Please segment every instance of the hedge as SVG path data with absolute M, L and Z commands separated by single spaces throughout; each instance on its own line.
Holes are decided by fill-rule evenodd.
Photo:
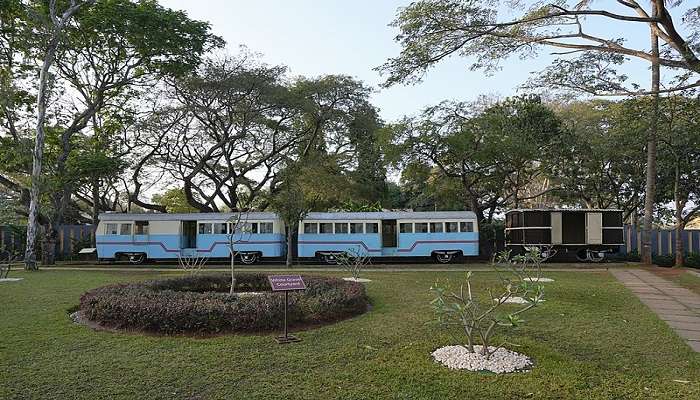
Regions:
M 257 332 L 270 331 L 281 328 L 284 309 L 284 296 L 280 293 L 272 293 L 265 274 L 237 274 L 236 292 L 265 292 L 259 295 L 228 296 L 231 275 L 206 275 L 103 286 L 89 291 L 80 297 L 80 310 L 83 317 L 104 327 L 169 334 L 190 333 Z M 312 276 L 304 276 L 307 290 L 289 293 L 288 321 L 292 325 L 312 325 L 335 321 L 362 313 L 367 310 L 369 304 L 364 285 L 335 278 Z

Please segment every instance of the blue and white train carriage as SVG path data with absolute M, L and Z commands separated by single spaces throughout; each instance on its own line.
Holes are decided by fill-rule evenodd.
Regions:
M 383 257 L 432 257 L 442 263 L 447 263 L 458 257 L 478 255 L 478 227 L 475 213 L 466 211 L 442 211 L 438 212 L 311 212 L 300 224 L 298 235 L 298 257 L 315 258 L 333 264 L 337 254 L 350 251 L 362 253 L 374 258 Z
M 237 214 L 223 213 L 162 214 L 154 213 L 135 214 L 113 213 L 100 214 L 96 235 L 97 254 L 100 260 L 127 260 L 133 263 L 141 263 L 147 260 L 173 260 L 182 255 L 196 254 L 212 258 L 229 258 L 229 233 L 234 231 L 235 250 L 245 264 L 252 264 L 262 258 L 280 258 L 286 254 L 285 225 L 276 214 L 265 212 L 244 213 L 245 224 L 233 223 Z M 337 254 L 356 250 L 373 258 L 390 257 L 434 257 L 438 262 L 447 263 L 458 257 L 478 255 L 478 229 L 475 214 L 471 212 L 367 212 L 349 213 L 345 212 L 311 213 L 300 223 L 296 250 L 299 258 L 312 258 L 334 264 Z
M 96 235 L 97 254 L 100 260 L 128 260 L 134 263 L 140 263 L 146 260 L 162 260 L 177 259 L 181 255 L 197 254 L 211 258 L 229 258 L 229 233 L 234 231 L 234 225 L 239 227 L 234 234 L 235 249 L 244 263 L 252 264 L 262 257 L 282 257 L 284 249 L 284 225 L 275 213 L 263 212 L 246 213 L 243 221 L 231 213 L 206 213 L 170 214 L 146 213 L 142 214 L 108 213 L 100 214 Z

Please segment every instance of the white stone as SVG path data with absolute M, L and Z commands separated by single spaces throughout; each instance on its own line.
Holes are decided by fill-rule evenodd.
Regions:
M 23 280 L 23 278 L 2 278 L 1 280 L 0 278 L 0 282 L 14 282 Z
M 466 346 L 457 345 L 441 347 L 437 349 L 431 354 L 435 361 L 438 362 L 451 369 L 465 369 L 471 371 L 489 371 L 497 374 L 514 372 L 528 369 L 534 365 L 530 358 L 526 356 L 506 349 L 489 346 L 489 349 L 492 353 L 489 359 L 480 353 L 482 349 L 481 345 L 474 345 L 474 353 L 468 352 Z
M 69 316 L 72 321 L 77 324 L 84 325 L 86 322 L 82 316 L 82 313 L 79 311 L 78 311 L 71 313 Z
M 269 292 L 242 292 L 238 293 L 234 293 L 240 297 L 252 297 L 265 295 L 265 294 Z
M 530 302 L 529 301 L 521 297 L 515 296 L 509 298 L 504 301 L 505 304 L 527 304 Z M 542 299 L 537 302 L 539 303 L 543 302 L 546 300 Z M 494 299 L 494 301 L 498 301 L 500 299 Z
M 524 278 L 525 281 L 532 282 L 543 282 L 541 283 L 550 282 L 554 282 L 554 280 L 550 278 L 541 277 L 539 278 L 534 277 L 536 278 Z
M 346 277 L 341 279 L 348 281 L 364 283 L 371 282 L 371 280 L 370 279 L 362 278 Z

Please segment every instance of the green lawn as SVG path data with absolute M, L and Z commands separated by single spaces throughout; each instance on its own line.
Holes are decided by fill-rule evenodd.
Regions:
M 562 398 L 603 399 L 700 399 L 700 357 L 606 272 L 546 272 L 557 281 L 547 285 L 547 302 L 526 317 L 527 324 L 504 337 L 510 348 L 534 357 L 536 365 L 533 371 L 502 376 L 449 370 L 431 361 L 431 350 L 455 342 L 453 336 L 425 324 L 432 316 L 427 289 L 436 278 L 459 278 L 458 272 L 374 272 L 365 274 L 374 281 L 367 285 L 374 309 L 360 317 L 300 334 L 304 342 L 286 346 L 275 345 L 271 336 L 225 336 L 212 338 L 162 337 L 97 332 L 71 323 L 66 312 L 85 290 L 107 283 L 170 276 L 177 272 L 108 272 L 43 270 L 37 273 L 14 272 L 12 276 L 25 278 L 22 282 L 0 283 L 0 399 L 129 399 L 133 398 L 160 399 L 472 399 Z M 475 278 L 482 281 L 493 279 L 492 273 L 478 272 Z
M 683 287 L 694 291 L 700 295 L 700 277 L 688 271 L 684 271 L 684 272 L 675 276 L 667 278 Z

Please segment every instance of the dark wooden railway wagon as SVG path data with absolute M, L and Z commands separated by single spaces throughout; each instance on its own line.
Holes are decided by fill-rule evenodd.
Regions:
M 575 252 L 578 261 L 601 262 L 607 254 L 616 253 L 624 243 L 623 232 L 623 216 L 621 210 L 611 209 L 515 209 L 507 212 L 505 226 L 506 246 L 516 252 L 526 251 L 533 247 L 540 248 L 547 255 Z

